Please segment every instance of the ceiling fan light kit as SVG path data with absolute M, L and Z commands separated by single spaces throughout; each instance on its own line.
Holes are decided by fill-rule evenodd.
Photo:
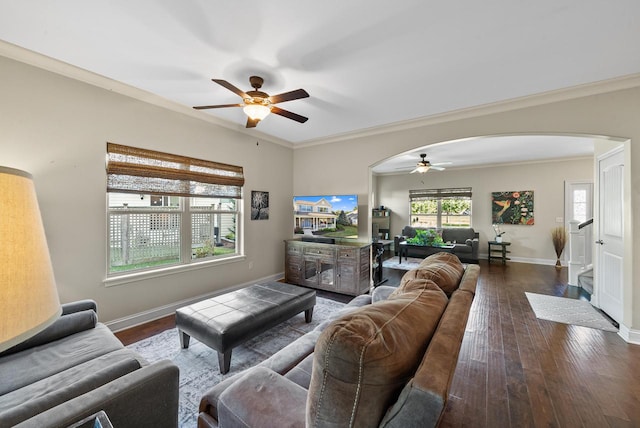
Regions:
M 254 120 L 258 120 L 259 121 L 264 119 L 271 111 L 269 107 L 263 104 L 259 103 L 248 103 L 245 99 L 245 105 L 243 108 L 244 113 L 249 117 Z
M 286 110 L 274 106 L 274 104 L 309 97 L 309 95 L 304 89 L 300 89 L 271 96 L 266 93 L 259 90 L 264 82 L 262 78 L 258 76 L 251 76 L 249 80 L 254 90 L 245 92 L 241 90 L 225 80 L 217 79 L 211 80 L 240 96 L 243 100 L 243 104 L 235 104 L 196 106 L 192 108 L 199 110 L 232 107 L 242 107 L 244 112 L 248 117 L 246 127 L 251 128 L 257 126 L 258 122 L 262 120 L 271 113 L 276 114 L 301 123 L 305 123 L 308 118 Z
M 415 169 L 410 172 L 413 173 L 419 172 L 417 173 L 423 174 L 427 172 L 432 169 L 434 170 L 441 171 L 445 169 L 439 165 L 446 165 L 451 163 L 449 162 L 445 162 L 433 164 L 426 160 L 426 154 L 420 154 L 421 160 L 417 164 Z

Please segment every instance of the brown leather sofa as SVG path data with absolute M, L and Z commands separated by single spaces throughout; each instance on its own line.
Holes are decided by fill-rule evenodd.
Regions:
M 417 269 L 406 272 L 399 287 L 378 287 L 369 295 L 358 296 L 336 314 L 335 318 L 303 336 L 257 366 L 226 379 L 211 389 L 201 398 L 198 427 L 369 427 L 436 427 L 447 404 L 449 388 L 456 366 L 470 308 L 474 297 L 479 270 L 477 265 L 464 266 L 456 256 L 448 253 L 439 253 L 426 258 Z

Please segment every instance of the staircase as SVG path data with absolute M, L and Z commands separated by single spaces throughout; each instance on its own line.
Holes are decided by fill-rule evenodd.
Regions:
M 590 294 L 593 294 L 593 266 L 592 268 L 593 218 L 581 223 L 574 220 L 569 222 L 569 243 L 568 284 L 581 287 Z
M 593 292 L 593 267 L 588 267 L 588 268 L 579 273 L 577 277 L 578 278 L 577 285 L 582 288 L 591 295 Z

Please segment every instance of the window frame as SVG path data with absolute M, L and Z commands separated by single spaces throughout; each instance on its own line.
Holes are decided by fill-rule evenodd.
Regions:
M 459 225 L 461 226 L 449 225 L 445 227 L 457 228 L 473 227 L 473 210 L 472 187 L 467 187 L 463 188 L 450 188 L 409 190 L 409 225 L 415 227 L 413 219 L 416 214 L 413 213 L 413 203 L 415 202 L 432 200 L 436 202 L 436 213 L 432 214 L 436 216 L 436 229 L 442 229 L 442 219 L 443 215 L 442 206 L 442 201 L 446 199 L 468 199 L 470 206 L 470 211 L 468 215 L 469 221 L 469 225 Z
M 179 203 L 178 207 L 173 206 L 151 207 L 114 208 L 109 206 L 109 192 L 106 193 L 107 233 L 106 263 L 105 270 L 106 274 L 105 283 L 117 283 L 135 277 L 155 276 L 156 273 L 168 272 L 182 269 L 195 265 L 210 265 L 245 258 L 241 238 L 242 210 L 243 204 L 242 199 L 236 199 L 235 209 L 197 208 L 191 202 L 191 197 L 178 197 Z M 161 215 L 166 214 L 179 216 L 178 237 L 180 241 L 179 246 L 179 256 L 176 261 L 154 266 L 118 271 L 112 271 L 111 260 L 112 249 L 111 242 L 111 215 L 136 214 Z M 215 255 L 198 258 L 194 256 L 193 238 L 194 240 L 192 215 L 203 213 L 214 215 L 218 214 L 235 216 L 235 251 L 229 254 Z M 161 230 L 163 229 L 153 229 L 150 217 L 149 230 Z
M 104 285 L 109 286 L 196 269 L 232 262 L 245 260 L 242 229 L 244 201 L 243 194 L 244 176 L 242 167 L 155 151 L 107 143 L 107 184 L 105 197 L 106 201 L 106 248 Z M 112 215 L 131 214 L 178 215 L 179 257 L 175 262 L 120 271 L 112 271 Z M 231 215 L 235 220 L 234 231 L 235 244 L 232 253 L 197 257 L 194 245 L 193 214 Z M 161 199 L 162 205 L 129 207 L 125 202 L 123 208 L 110 206 L 110 193 L 135 194 L 145 197 Z M 192 198 L 209 198 L 222 202 L 218 208 L 192 204 Z M 232 207 L 222 208 L 226 200 L 236 200 Z M 149 216 L 148 230 L 166 230 L 162 227 L 151 228 L 152 222 Z M 170 231 L 175 223 L 169 218 L 166 231 Z M 171 205 L 176 199 L 180 202 L 178 207 Z

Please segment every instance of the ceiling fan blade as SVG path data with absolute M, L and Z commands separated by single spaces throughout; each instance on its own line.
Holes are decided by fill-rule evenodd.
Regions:
M 447 168 L 431 165 L 430 169 L 438 171 L 442 171 L 446 169 Z
M 244 105 L 242 104 L 227 104 L 223 105 L 217 105 L 197 106 L 192 107 L 197 110 L 210 109 L 220 108 L 235 107 L 241 107 Z
M 281 109 L 275 106 L 271 107 L 271 112 L 278 115 L 294 120 L 300 123 L 305 123 L 308 119 L 308 118 L 289 111 Z
M 217 83 L 222 86 L 235 93 L 244 99 L 246 98 L 250 98 L 245 92 L 230 83 L 225 80 L 219 79 L 212 79 L 213 82 Z
M 270 104 L 275 104 L 293 100 L 309 97 L 309 94 L 303 89 L 298 89 L 293 91 L 283 93 L 269 97 Z
M 438 163 L 431 163 L 431 166 L 439 166 L 450 165 L 453 163 L 451 162 L 440 162 Z
M 418 168 L 416 168 L 410 172 L 412 174 L 418 172 Z
M 249 116 L 247 119 L 246 128 L 252 128 L 256 127 L 260 119 L 251 119 Z

